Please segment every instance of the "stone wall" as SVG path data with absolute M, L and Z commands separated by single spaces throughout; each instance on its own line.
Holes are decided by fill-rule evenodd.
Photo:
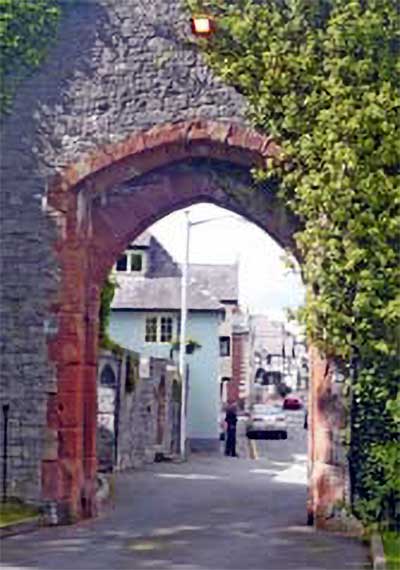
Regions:
M 0 226 L 1 239 L 0 262 L 0 398 L 9 408 L 8 480 L 10 493 L 34 501 L 45 500 L 55 522 L 93 514 L 92 502 L 96 467 L 96 378 L 99 293 L 109 259 L 98 270 L 102 255 L 117 255 L 125 248 L 124 237 L 133 239 L 151 223 L 180 206 L 179 191 L 186 188 L 188 205 L 201 199 L 218 203 L 246 215 L 283 244 L 292 243 L 293 226 L 288 225 L 284 208 L 279 209 L 270 194 L 241 196 L 241 208 L 235 208 L 239 191 L 210 180 L 210 172 L 202 174 L 196 164 L 186 177 L 164 173 L 162 185 L 153 183 L 134 188 L 134 195 L 106 208 L 106 191 L 120 183 L 171 163 L 195 157 L 219 161 L 243 165 L 247 172 L 255 163 L 264 165 L 274 142 L 245 128 L 245 104 L 242 96 L 213 76 L 192 41 L 189 15 L 182 0 L 93 0 L 84 2 L 66 2 L 58 37 L 42 67 L 19 85 L 11 112 L 2 119 L 0 136 L 2 140 Z M 126 410 L 127 417 L 136 406 L 134 398 Z M 127 451 L 126 464 L 135 463 Z M 201 187 L 194 178 L 196 172 L 203 182 Z M 212 181 L 216 191 L 208 190 Z M 148 128 L 145 136 L 138 133 Z
M 179 0 L 92 0 L 88 2 L 66 2 L 57 40 L 44 64 L 20 85 L 10 114 L 2 120 L 1 202 L 0 215 L 1 249 L 0 334 L 1 400 L 10 406 L 9 478 L 13 493 L 36 501 L 41 495 L 41 459 L 45 461 L 43 478 L 47 481 L 54 479 L 51 462 L 57 457 L 59 442 L 56 428 L 60 411 L 57 404 L 48 412 L 47 399 L 56 392 L 55 379 L 57 371 L 49 359 L 47 342 L 56 336 L 61 322 L 52 316 L 59 303 L 60 270 L 54 245 L 65 230 L 64 222 L 47 207 L 47 190 L 55 175 L 68 164 L 77 163 L 83 153 L 120 140 L 136 131 L 166 122 L 196 117 L 240 119 L 243 115 L 243 98 L 214 77 L 191 42 L 189 15 Z M 70 363 L 74 364 L 77 355 L 71 354 Z M 71 312 L 78 313 L 77 307 L 71 307 Z
M 102 351 L 99 356 L 98 379 L 98 403 L 97 452 L 100 471 L 124 470 L 138 467 L 144 463 L 154 461 L 157 455 L 171 455 L 179 452 L 180 386 L 178 372 L 174 364 L 162 359 L 141 357 L 129 350 L 120 355 L 113 354 L 108 351 Z

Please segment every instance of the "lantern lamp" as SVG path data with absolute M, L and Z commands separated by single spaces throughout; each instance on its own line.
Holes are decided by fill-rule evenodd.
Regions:
M 207 37 L 211 35 L 215 30 L 215 24 L 213 18 L 207 15 L 197 15 L 192 17 L 191 22 L 192 31 L 194 35 L 201 37 Z

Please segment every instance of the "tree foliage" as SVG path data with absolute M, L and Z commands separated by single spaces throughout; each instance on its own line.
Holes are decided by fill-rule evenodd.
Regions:
M 400 517 L 388 506 L 400 501 L 395 473 L 399 466 L 398 425 L 396 421 L 396 398 L 399 389 L 400 273 L 400 9 L 397 0 L 268 0 L 202 1 L 193 0 L 190 8 L 215 14 L 217 31 L 210 40 L 200 40 L 210 63 L 221 77 L 247 97 L 249 120 L 260 130 L 274 136 L 283 149 L 281 159 L 266 172 L 255 173 L 258 178 L 279 178 L 281 196 L 300 219 L 303 229 L 295 236 L 302 258 L 302 270 L 307 289 L 307 302 L 301 313 L 310 339 L 326 355 L 336 358 L 351 381 L 352 405 L 352 430 L 350 461 L 355 496 L 362 516 L 368 520 Z
M 16 88 L 19 79 L 32 69 L 40 64 L 52 39 L 55 35 L 58 21 L 60 15 L 59 0 L 0 0 L 0 42 L 2 53 L 0 60 L 0 112 L 7 110 L 13 93 Z

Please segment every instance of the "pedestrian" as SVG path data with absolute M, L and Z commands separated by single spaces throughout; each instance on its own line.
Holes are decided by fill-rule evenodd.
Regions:
M 226 436 L 225 455 L 228 456 L 237 457 L 236 450 L 236 430 L 237 418 L 236 409 L 234 405 L 230 405 L 227 410 L 225 420 L 227 427 L 226 432 Z
M 308 411 L 306 407 L 304 417 L 304 421 L 303 425 L 304 429 L 308 429 Z

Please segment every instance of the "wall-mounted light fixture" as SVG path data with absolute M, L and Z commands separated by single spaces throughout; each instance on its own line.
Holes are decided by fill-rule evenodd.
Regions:
M 200 37 L 207 37 L 211 35 L 215 30 L 215 23 L 213 18 L 207 15 L 196 15 L 191 18 L 191 25 L 193 34 Z

